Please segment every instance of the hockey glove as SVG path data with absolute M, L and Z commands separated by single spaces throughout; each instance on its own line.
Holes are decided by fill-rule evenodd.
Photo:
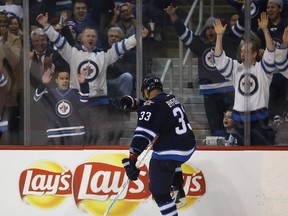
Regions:
M 123 96 L 120 100 L 121 105 L 122 104 L 124 110 L 136 110 L 138 106 L 138 102 L 139 103 L 137 99 L 134 98 L 129 95 L 127 95 Z
M 122 161 L 122 163 L 125 169 L 126 173 L 126 174 L 130 180 L 134 181 L 137 180 L 140 172 L 140 170 L 135 166 L 136 160 L 132 160 L 128 158 L 124 158 Z

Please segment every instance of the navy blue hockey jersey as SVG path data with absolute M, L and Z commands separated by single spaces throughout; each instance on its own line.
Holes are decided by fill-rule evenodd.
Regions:
M 176 96 L 163 93 L 159 93 L 157 96 L 145 102 L 138 110 L 138 124 L 134 134 L 130 150 L 131 154 L 140 155 L 145 148 L 153 139 L 156 135 L 160 136 L 154 144 L 152 157 L 159 159 L 171 159 L 183 162 L 188 160 L 195 150 L 195 138 L 190 124 L 183 107 L 175 97 Z
M 65 91 L 62 91 L 57 88 L 48 90 L 41 87 L 38 88 L 34 96 L 34 101 L 39 101 L 43 97 L 44 108 L 48 108 L 44 111 L 47 116 L 47 137 L 52 138 L 70 136 L 76 136 L 85 134 L 84 124 L 79 113 L 79 109 L 83 106 L 82 102 L 87 102 L 89 94 L 88 83 L 85 83 L 84 87 L 80 89 L 85 89 L 81 92 L 73 88 L 69 88 Z M 83 84 L 79 85 L 82 87 Z
M 175 28 L 177 34 L 179 38 L 198 58 L 198 65 L 199 85 L 199 94 L 212 94 L 224 92 L 234 91 L 233 85 L 230 81 L 226 79 L 218 73 L 214 61 L 214 54 L 215 42 L 211 42 L 205 39 L 204 35 L 197 35 L 186 27 L 180 19 L 177 19 L 173 24 Z M 226 41 L 223 44 L 225 52 L 226 50 L 227 55 L 233 58 L 236 57 L 236 51 L 239 45 L 241 40 L 241 36 L 237 36 L 232 32 L 226 32 L 223 37 L 223 41 Z

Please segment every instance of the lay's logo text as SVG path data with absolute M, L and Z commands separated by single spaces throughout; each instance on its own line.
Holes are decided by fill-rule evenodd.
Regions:
M 115 197 L 121 189 L 124 182 L 126 182 L 127 178 L 121 162 L 124 157 L 128 156 L 124 154 L 95 154 L 84 163 L 77 166 L 73 174 L 67 169 L 55 162 L 51 161 L 40 161 L 32 165 L 21 173 L 19 181 L 19 190 L 22 200 L 36 207 L 44 209 L 53 208 L 60 205 L 69 196 L 73 196 L 76 206 L 83 211 L 95 215 L 103 215 Z M 149 170 L 144 163 L 140 168 L 140 174 L 137 181 L 130 181 L 128 185 L 110 211 L 110 215 L 130 215 L 140 205 L 143 200 L 152 199 L 149 189 Z M 202 172 L 194 168 L 187 164 L 182 165 L 184 181 L 184 189 L 186 196 L 187 208 L 194 204 L 200 197 L 204 195 L 206 191 L 205 180 Z

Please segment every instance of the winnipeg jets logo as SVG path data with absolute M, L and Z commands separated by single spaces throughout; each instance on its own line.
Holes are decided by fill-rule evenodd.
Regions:
M 244 73 L 240 78 L 239 83 L 238 90 L 240 94 L 245 95 L 252 95 L 256 93 L 259 87 L 258 85 L 258 81 L 256 77 L 252 74 L 247 74 L 248 78 L 246 80 Z
M 276 48 L 280 48 L 281 47 L 282 41 L 281 40 L 277 38 L 273 38 L 274 42 Z
M 253 18 L 259 14 L 259 8 L 254 4 L 256 3 L 252 2 L 250 8 L 250 12 L 251 18 Z M 241 8 L 244 9 L 244 6 Z
M 206 50 L 205 50 L 202 55 L 203 61 L 202 61 L 205 67 L 209 70 L 214 70 L 216 69 L 215 65 L 214 56 L 214 48 L 210 48 Z
M 97 64 L 93 61 L 89 60 L 86 60 L 82 62 L 81 63 L 78 68 L 77 71 L 78 74 L 80 74 L 81 70 L 86 69 L 87 73 L 86 79 L 89 83 L 90 82 L 94 80 L 98 77 L 99 73 L 99 68 Z
M 144 105 L 150 105 L 154 103 L 153 101 L 149 100 L 145 102 L 144 101 Z
M 63 100 L 59 101 L 56 105 L 55 110 L 58 116 L 64 118 L 64 117 L 68 117 L 71 113 L 72 111 L 72 107 L 70 102 L 66 100 Z

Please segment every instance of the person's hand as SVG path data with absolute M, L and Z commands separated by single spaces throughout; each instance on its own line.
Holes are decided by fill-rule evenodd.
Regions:
M 115 3 L 114 10 L 113 8 L 114 16 L 119 17 L 120 13 L 120 8 L 118 4 L 119 3 Z
M 171 4 L 163 10 L 169 15 L 172 22 L 174 22 L 177 18 L 176 10 L 179 8 L 175 7 Z
M 52 58 L 53 54 L 48 55 L 50 56 L 45 56 L 44 61 L 44 68 L 51 68 L 52 66 Z
M 173 16 L 176 15 L 176 11 L 178 8 L 179 7 L 175 7 L 171 4 L 165 8 L 164 11 L 166 11 L 166 12 L 169 16 Z
M 285 27 L 282 39 L 283 43 L 282 41 L 284 47 L 288 47 L 288 27 Z
M 215 19 L 214 23 L 213 23 L 216 35 L 223 35 L 226 29 L 227 25 L 226 23 L 223 27 L 221 20 L 219 19 Z
M 51 80 L 52 76 L 51 77 L 52 72 L 50 68 L 46 70 L 43 74 L 42 78 L 42 82 L 45 86 L 45 84 L 49 84 Z
M 259 28 L 263 29 L 261 30 L 268 28 L 268 17 L 266 12 L 262 12 L 260 15 L 260 19 L 258 19 L 258 24 Z
M 6 43 L 8 35 L 8 28 L 6 27 L 0 27 L 0 37 L 1 41 L 3 44 Z
M 45 15 L 42 13 L 40 14 L 36 17 L 37 22 L 45 28 L 49 26 L 48 19 L 48 13 L 45 13 Z
M 33 50 L 29 52 L 28 58 L 31 60 L 33 59 L 35 51 Z
M 138 106 L 138 101 L 134 98 L 129 95 L 127 95 L 123 96 L 120 100 L 120 103 L 123 107 L 124 110 L 135 110 Z
M 259 49 L 258 53 L 258 57 L 261 58 L 263 57 L 265 49 L 261 48 L 262 49 Z
M 62 25 L 59 23 L 54 26 L 52 27 L 56 30 L 54 31 L 60 32 L 62 28 Z
M 122 163 L 125 169 L 127 177 L 131 180 L 133 181 L 137 180 L 139 175 L 140 171 L 136 166 L 136 161 L 134 160 L 132 160 L 128 158 L 124 158 L 122 161 Z
M 87 69 L 85 68 L 83 68 L 78 75 L 78 82 L 81 84 L 85 82 L 86 81 L 87 73 Z
M 63 22 L 66 22 L 68 18 L 68 15 L 66 10 L 62 10 L 61 13 L 60 20 L 61 18 Z

